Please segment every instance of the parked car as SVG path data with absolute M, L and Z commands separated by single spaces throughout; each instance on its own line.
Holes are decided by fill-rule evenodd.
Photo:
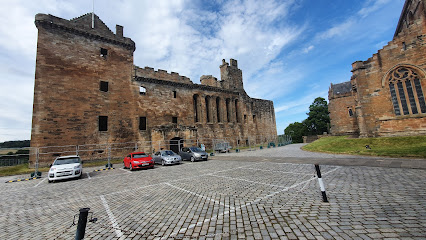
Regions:
M 223 153 L 229 152 L 232 147 L 229 142 L 223 141 L 225 142 L 217 142 L 214 146 L 215 151 L 217 151 Z
M 150 156 L 143 152 L 134 152 L 129 154 L 123 159 L 124 168 L 129 168 L 130 170 L 131 171 L 135 169 L 150 168 L 154 168 L 154 162 L 151 156 Z
M 163 150 L 156 152 L 153 156 L 154 162 L 160 164 L 164 165 L 179 164 L 181 163 L 181 156 L 180 156 L 171 150 Z
M 58 180 L 74 178 L 81 178 L 82 174 L 82 163 L 80 157 L 77 155 L 71 155 L 69 156 L 62 156 L 58 157 L 54 160 L 53 164 L 50 165 L 50 169 L 48 173 L 48 183 Z
M 183 147 L 179 153 L 179 154 L 182 158 L 182 160 L 189 160 L 192 162 L 196 161 L 197 160 L 208 160 L 208 154 L 200 148 L 196 147 Z

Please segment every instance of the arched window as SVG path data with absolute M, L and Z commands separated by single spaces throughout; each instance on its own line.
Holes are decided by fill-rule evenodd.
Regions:
M 199 102 L 198 99 L 198 95 L 194 95 L 193 97 L 194 113 L 194 122 L 199 122 L 199 110 L 200 110 L 198 106 Z
M 206 112 L 206 120 L 207 122 L 211 122 L 210 106 L 210 96 L 206 96 L 205 98 Z
M 236 122 L 239 123 L 240 121 L 239 114 L 240 116 L 239 109 L 239 104 L 238 99 L 235 99 L 235 112 Z
M 217 118 L 217 122 L 221 122 L 222 121 L 221 116 L 220 100 L 220 99 L 218 96 L 216 99 L 216 110 Z
M 231 108 L 230 103 L 231 105 L 231 101 L 228 97 L 226 100 L 226 120 L 227 122 L 231 122 Z
M 408 67 L 402 66 L 397 68 L 390 72 L 388 76 L 389 86 L 392 102 L 394 109 L 396 115 L 406 115 L 422 113 L 426 113 L 426 109 L 425 98 L 422 89 L 421 84 L 421 80 L 419 74 L 414 70 Z

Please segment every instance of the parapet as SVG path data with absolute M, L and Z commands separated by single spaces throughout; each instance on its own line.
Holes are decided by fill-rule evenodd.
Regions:
M 106 25 L 96 14 L 88 13 L 79 17 L 68 20 L 61 18 L 48 14 L 42 14 L 40 13 L 35 15 L 35 24 L 38 28 L 40 27 L 56 29 L 68 32 L 74 34 L 106 42 L 117 45 L 120 45 L 126 48 L 134 51 L 136 47 L 134 42 L 129 38 L 123 36 L 123 27 L 119 25 L 116 26 L 116 34 L 113 33 Z
M 202 85 L 205 85 L 215 87 L 221 87 L 220 82 L 216 79 L 218 78 L 211 76 L 213 75 L 203 75 L 200 77 L 200 81 Z
M 140 77 L 156 79 L 170 81 L 192 84 L 192 82 L 188 77 L 184 76 L 180 76 L 179 74 L 175 72 L 171 72 L 170 74 L 165 70 L 159 69 L 155 72 L 154 68 L 148 67 L 141 68 L 137 66 L 134 66 L 135 74 L 136 77 Z

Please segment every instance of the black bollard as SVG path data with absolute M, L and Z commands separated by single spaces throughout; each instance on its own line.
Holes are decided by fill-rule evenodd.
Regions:
M 318 178 L 318 180 L 320 187 L 322 195 L 323 202 L 328 202 L 328 200 L 326 194 L 325 189 L 321 176 L 320 168 L 318 164 L 315 164 L 315 167 Z
M 86 226 L 87 224 L 87 219 L 90 208 L 82 208 L 78 211 L 80 211 L 79 217 L 76 234 L 75 236 L 75 240 L 80 240 L 84 238 Z

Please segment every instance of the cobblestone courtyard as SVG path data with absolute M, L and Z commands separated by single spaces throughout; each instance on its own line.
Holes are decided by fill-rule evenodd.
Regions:
M 97 172 L 86 168 L 83 179 L 48 184 L 45 178 L 30 181 L 7 183 L 12 177 L 1 177 L 0 220 L 0 239 L 74 239 L 76 227 L 71 225 L 80 208 L 88 207 L 98 221 L 87 225 L 85 239 L 426 239 L 426 171 L 422 169 L 322 165 L 321 170 L 330 203 L 323 203 L 313 165 L 288 163 L 258 156 L 231 160 L 231 155 L 226 158 L 217 157 L 205 162 L 185 162 L 180 165 L 163 167 L 159 166 L 152 170 L 130 171 L 120 168 Z

